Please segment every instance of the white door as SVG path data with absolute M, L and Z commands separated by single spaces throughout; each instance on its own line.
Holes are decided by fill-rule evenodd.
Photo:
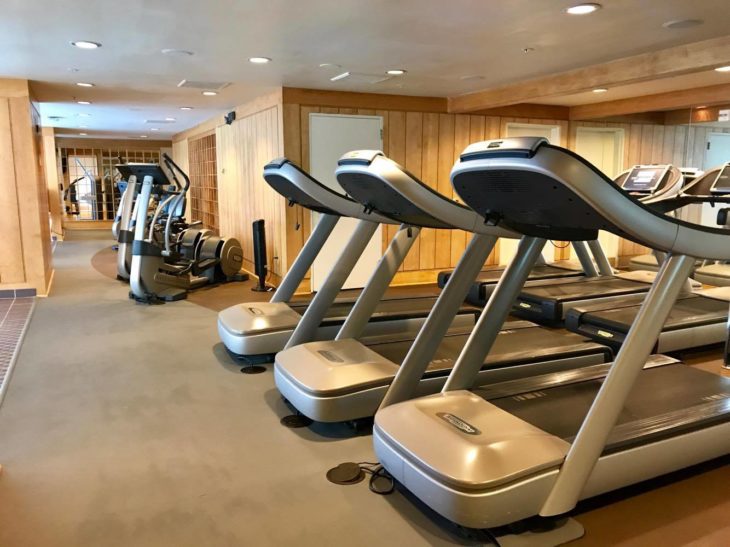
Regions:
M 360 116 L 311 113 L 310 118 L 310 170 L 313 177 L 341 193 L 345 193 L 337 182 L 334 175 L 339 158 L 347 152 L 361 149 L 382 150 L 382 116 Z M 333 232 L 313 263 L 311 275 L 312 290 L 319 290 L 343 248 L 349 240 L 358 221 L 353 219 L 343 218 L 338 223 Z M 344 288 L 363 288 L 382 254 L 381 226 L 378 228 L 366 249 L 345 283 Z M 312 219 L 313 226 L 320 216 L 314 213 Z
M 624 130 L 620 128 L 606 128 L 578 127 L 576 133 L 576 153 L 585 158 L 609 177 L 614 179 L 621 173 L 623 162 L 624 138 Z M 619 237 L 609 232 L 601 231 L 599 235 L 599 241 L 608 257 L 618 257 Z M 574 254 L 571 250 L 571 258 L 574 258 Z
M 552 143 L 560 143 L 560 125 L 520 123 L 508 123 L 506 126 L 506 133 L 505 137 L 543 137 Z M 506 265 L 511 261 L 517 251 L 518 240 L 502 238 L 499 244 L 499 259 L 501 265 Z M 554 252 L 552 244 L 548 243 L 544 248 L 542 253 L 544 259 L 548 262 L 553 262 L 554 258 Z
M 703 167 L 706 170 L 719 166 L 730 161 L 730 133 L 709 133 L 705 155 L 705 159 Z

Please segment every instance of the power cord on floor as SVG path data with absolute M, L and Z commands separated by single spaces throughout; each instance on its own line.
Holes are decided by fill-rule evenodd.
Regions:
M 343 485 L 352 485 L 363 481 L 367 475 L 370 475 L 369 484 L 370 491 L 379 495 L 389 495 L 395 490 L 395 480 L 379 462 L 344 462 L 329 470 L 326 475 L 327 479 L 334 484 Z M 380 487 L 379 483 L 385 483 Z
M 371 492 L 380 495 L 390 495 L 395 489 L 395 480 L 379 462 L 359 462 L 358 464 L 365 473 L 370 474 L 369 485 L 368 485 Z M 380 480 L 385 482 L 386 486 L 383 488 L 379 488 L 376 483 Z

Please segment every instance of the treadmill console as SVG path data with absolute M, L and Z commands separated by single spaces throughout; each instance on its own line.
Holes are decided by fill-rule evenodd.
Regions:
M 726 163 L 719 172 L 714 182 L 713 183 L 710 191 L 714 194 L 730 194 L 730 163 Z
M 157 186 L 166 186 L 171 184 L 167 176 L 159 164 L 147 163 L 127 163 L 115 166 L 125 180 L 129 181 L 130 177 L 134 176 L 140 185 L 146 176 L 151 176 L 153 179 L 153 184 Z
M 670 167 L 667 165 L 650 165 L 646 166 L 638 165 L 633 167 L 624 181 L 622 188 L 627 192 L 639 194 L 652 194 L 658 189 Z

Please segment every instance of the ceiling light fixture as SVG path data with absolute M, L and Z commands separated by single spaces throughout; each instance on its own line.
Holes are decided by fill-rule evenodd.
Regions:
M 216 96 L 218 93 L 214 91 L 204 91 L 203 90 L 202 95 L 207 96 Z
M 159 131 L 159 128 L 150 128 L 150 131 Z
M 389 75 L 396 76 L 403 75 L 407 73 L 407 71 L 403 69 L 390 69 L 385 72 Z
M 148 138 L 147 135 L 140 135 L 140 138 Z
M 572 15 L 584 15 L 592 13 L 600 9 L 603 5 L 596 3 L 584 3 L 566 8 L 565 12 Z
M 524 54 L 528 54 L 536 50 L 532 47 L 524 47 L 522 50 L 522 51 Z
M 665 22 L 662 26 L 667 29 L 675 30 L 676 29 L 683 29 L 690 28 L 701 25 L 705 22 L 700 19 L 683 19 L 681 20 L 673 20 Z
M 186 106 L 182 106 L 181 108 L 180 106 L 180 110 L 184 111 L 188 111 L 193 110 L 193 107 Z
M 80 125 L 79 128 L 84 129 L 88 128 L 88 126 L 84 125 Z
M 177 120 L 173 117 L 165 117 L 165 121 L 172 122 L 176 121 Z M 180 109 L 186 109 L 189 107 L 184 107 Z
M 255 64 L 266 64 L 272 61 L 272 59 L 267 57 L 251 57 L 250 59 L 249 57 L 249 62 Z
M 95 84 L 91 83 L 83 82 L 79 82 L 75 84 L 80 87 L 84 87 L 88 88 L 95 87 Z
M 89 101 L 86 101 L 81 100 L 77 101 L 77 104 L 82 105 L 88 105 L 93 104 Z
M 193 56 L 195 52 L 188 50 L 179 49 L 171 48 L 166 48 L 161 50 L 162 54 L 173 56 Z
M 321 63 L 320 65 L 319 63 L 319 68 L 341 68 L 341 65 L 340 65 L 333 63 Z
M 80 136 L 87 136 L 87 133 L 83 132 L 79 133 Z
M 87 41 L 82 40 L 80 41 L 74 41 L 70 42 L 72 46 L 82 49 L 95 49 L 99 48 L 103 45 L 97 42 Z
M 699 105 L 701 106 L 696 106 L 697 109 L 703 109 L 707 108 L 707 105 Z
M 730 65 L 726 66 L 724 66 L 713 69 L 717 72 L 722 72 L 720 73 L 730 72 Z
M 333 82 L 344 79 L 350 76 L 350 72 L 344 72 L 342 73 L 337 75 L 329 79 Z
M 597 93 L 598 94 L 607 92 L 609 90 L 606 88 L 596 88 L 592 90 L 593 93 Z

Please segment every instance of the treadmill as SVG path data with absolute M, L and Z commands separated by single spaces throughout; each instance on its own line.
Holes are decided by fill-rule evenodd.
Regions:
M 286 158 L 278 158 L 264 166 L 264 178 L 271 187 L 287 199 L 290 205 L 298 204 L 322 215 L 296 259 L 269 302 L 252 302 L 235 305 L 221 311 L 218 315 L 218 333 L 227 350 L 236 357 L 248 363 L 263 363 L 273 361 L 273 355 L 285 347 L 296 331 L 296 342 L 333 338 L 353 307 L 355 300 L 351 298 L 337 299 L 338 294 L 363 251 L 380 223 L 396 224 L 396 222 L 363 208 L 359 203 L 319 182 Z M 439 293 L 434 288 L 412 296 L 370 299 L 375 306 L 371 317 L 365 328 L 366 335 L 374 335 L 396 332 L 415 332 L 431 310 Z M 360 220 L 351 238 L 344 246 L 338 261 L 312 300 L 291 302 L 292 297 L 327 239 L 342 215 Z M 408 228 L 398 232 L 380 261 L 374 277 L 390 281 L 418 234 L 418 228 Z M 473 324 L 479 309 L 463 303 L 454 322 L 465 327 Z M 361 294 L 368 296 L 367 287 Z
M 489 296 L 504 272 L 505 267 L 501 266 L 493 266 L 482 270 L 471 286 L 466 297 L 466 301 L 478 306 L 484 306 Z M 576 277 L 581 277 L 585 275 L 584 271 L 578 268 L 572 267 L 568 264 L 560 265 L 553 263 L 547 263 L 541 260 L 542 263 L 536 264 L 530 273 L 529 280 L 533 281 L 559 278 L 562 279 Z M 438 272 L 437 281 L 438 288 L 444 288 L 453 271 L 451 270 Z
M 607 307 L 612 306 L 617 300 L 628 297 L 642 298 L 649 289 L 657 273 L 649 271 L 633 271 L 614 274 L 604 270 L 601 275 L 578 278 L 528 282 L 515 303 L 514 314 L 519 317 L 548 325 L 562 325 L 569 310 L 576 307 L 592 304 Z M 619 177 L 615 183 L 645 202 L 655 202 L 677 193 L 681 187 L 682 177 L 680 170 L 668 165 L 654 165 L 650 166 L 636 166 L 625 175 Z
M 725 287 L 691 291 L 685 288 L 670 311 L 654 347 L 654 352 L 672 352 L 723 343 L 727 336 L 728 307 L 730 300 L 730 288 Z M 569 330 L 610 345 L 616 349 L 623 343 L 640 309 L 643 297 L 628 296 L 614 301 L 607 305 L 601 303 L 594 305 L 576 307 L 568 311 L 565 318 L 565 325 Z M 721 167 L 709 171 L 686 185 L 674 196 L 654 202 L 652 206 L 665 213 L 693 203 L 714 202 L 730 202 L 730 184 L 722 185 Z
M 695 273 L 695 279 L 699 282 L 715 286 L 724 287 L 730 286 L 730 265 L 726 262 L 720 262 L 715 264 L 709 264 L 698 268 Z M 713 203 L 727 203 L 726 198 L 730 196 L 730 162 L 729 162 L 712 171 L 715 171 L 715 178 L 706 201 Z M 717 223 L 727 228 L 730 223 L 728 220 L 728 209 L 722 209 L 718 212 L 717 219 Z
M 649 356 L 664 319 L 692 269 L 694 258 L 730 259 L 730 238 L 726 232 L 681 222 L 654 211 L 618 187 L 584 159 L 541 138 L 524 137 L 471 144 L 451 172 L 452 184 L 462 200 L 481 215 L 499 215 L 499 225 L 524 233 L 516 255 L 488 303 L 440 394 L 408 400 L 415 386 L 407 374 L 398 374 L 376 415 L 373 434 L 376 454 L 387 471 L 431 509 L 460 525 L 473 528 L 499 528 L 495 535 L 510 533 L 522 525 L 530 534 L 514 539 L 556 545 L 582 536 L 582 526 L 565 516 L 583 499 L 728 454 L 730 447 L 730 379 L 691 367 L 669 357 Z M 601 228 L 668 254 L 625 343 L 613 363 L 500 383 L 473 389 L 475 378 L 546 239 L 594 239 Z M 529 527 L 538 515 L 537 529 Z
M 390 384 L 403 367 L 414 368 L 409 363 L 418 362 L 421 378 L 416 391 L 420 394 L 434 393 L 442 388 L 473 327 L 454 327 L 451 322 L 466 291 L 494 246 L 497 237 L 517 237 L 514 232 L 485 224 L 482 218 L 470 209 L 437 193 L 393 161 L 376 151 L 349 152 L 340 161 L 336 173 L 338 181 L 348 194 L 376 213 L 411 226 L 465 230 L 475 233 L 463 257 L 426 321 L 431 326 L 426 346 L 413 353 L 415 334 L 397 335 L 363 336 L 362 327 L 369 318 L 356 307 L 334 340 L 316 341 L 288 347 L 275 356 L 275 383 L 283 396 L 300 412 L 316 422 L 336 422 L 354 420 L 374 415 Z M 524 321 L 511 321 L 499 334 L 493 352 L 484 360 L 477 383 L 484 384 L 605 363 L 613 357 L 606 345 L 597 344 L 562 329 L 549 329 Z

